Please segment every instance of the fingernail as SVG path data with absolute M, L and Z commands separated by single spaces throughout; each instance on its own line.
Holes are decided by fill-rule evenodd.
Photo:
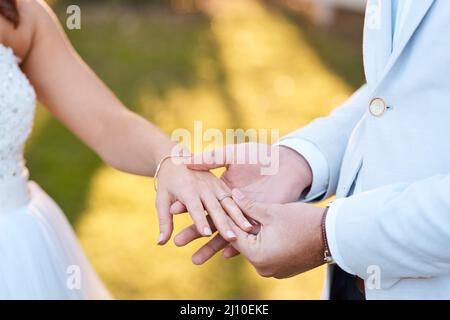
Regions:
M 157 244 L 161 244 L 163 240 L 164 236 L 164 234 L 162 233 L 160 233 Z
M 193 255 L 192 260 L 193 264 L 197 265 L 201 265 L 201 261 L 202 262 L 198 257 L 194 256 Z
M 232 238 L 236 238 L 236 236 L 234 232 L 230 230 L 229 229 L 226 233 L 227 237 L 231 239 Z
M 209 227 L 205 227 L 203 230 L 204 237 L 205 236 L 211 236 L 212 234 L 212 232 L 210 228 Z
M 252 223 L 251 225 L 248 221 L 244 221 L 244 227 L 249 229 L 253 228 Z
M 240 200 L 244 199 L 245 195 L 238 189 L 233 189 L 232 192 L 233 197 L 234 197 L 239 200 Z

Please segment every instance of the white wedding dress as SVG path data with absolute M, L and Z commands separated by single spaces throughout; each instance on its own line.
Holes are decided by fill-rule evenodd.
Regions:
M 0 299 L 108 299 L 109 295 L 84 254 L 69 223 L 57 205 L 36 183 L 28 181 L 28 174 L 23 157 L 23 148 L 32 128 L 36 101 L 34 89 L 19 68 L 17 59 L 12 50 L 0 43 Z

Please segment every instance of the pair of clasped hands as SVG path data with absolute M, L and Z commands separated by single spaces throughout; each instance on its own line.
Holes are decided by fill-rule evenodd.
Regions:
M 286 278 L 309 270 L 323 264 L 323 243 L 321 235 L 321 221 L 324 209 L 298 202 L 301 195 L 312 184 L 312 172 L 306 160 L 298 153 L 288 148 L 280 146 L 256 145 L 257 150 L 263 148 L 269 157 L 276 154 L 279 166 L 275 173 L 270 175 L 263 175 L 261 170 L 263 165 L 257 161 L 249 162 L 249 152 L 255 152 L 255 144 L 238 144 L 192 156 L 188 164 L 175 164 L 170 161 L 162 165 L 158 178 L 158 189 L 156 201 L 160 228 L 159 246 L 166 244 L 171 237 L 173 230 L 173 215 L 189 212 L 194 223 L 175 236 L 174 241 L 177 246 L 184 246 L 202 237 L 213 237 L 192 256 L 193 264 L 201 265 L 221 251 L 224 258 L 229 259 L 241 253 L 253 265 L 259 274 L 265 277 Z M 163 178 L 174 176 L 173 170 L 188 170 L 191 174 L 188 179 L 184 178 L 175 181 Z M 225 166 L 226 170 L 219 179 L 208 171 Z M 176 197 L 168 191 L 176 185 L 183 186 L 184 192 L 179 192 Z

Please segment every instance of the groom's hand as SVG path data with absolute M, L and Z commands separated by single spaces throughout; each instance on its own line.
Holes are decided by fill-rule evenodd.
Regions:
M 230 189 L 239 188 L 246 196 L 256 201 L 267 203 L 287 203 L 297 201 L 301 195 L 312 184 L 312 170 L 306 161 L 301 155 L 287 147 L 245 143 L 236 145 L 228 145 L 222 148 L 195 155 L 188 167 L 193 170 L 206 171 L 225 166 L 227 169 L 221 178 Z M 170 209 L 171 214 L 177 214 L 185 212 L 186 208 L 179 202 L 175 202 Z M 268 165 L 262 161 L 276 163 L 275 171 L 270 175 L 265 175 L 263 169 Z M 231 246 L 224 250 L 224 257 L 231 258 L 239 253 Z M 219 237 L 215 240 L 215 244 L 224 248 L 229 242 Z
M 262 276 L 280 278 L 290 277 L 309 270 L 323 264 L 323 258 L 324 246 L 321 231 L 321 221 L 325 209 L 302 203 L 293 203 L 281 205 L 277 204 L 265 204 L 256 202 L 248 198 L 241 191 L 234 189 L 232 197 L 246 215 L 259 222 L 261 228 L 257 234 L 249 234 L 232 225 L 238 239 L 231 245 L 242 253 Z M 217 236 L 193 255 L 193 262 L 197 264 L 203 263 L 223 248 L 222 242 Z M 174 238 L 177 245 L 185 245 L 197 237 L 195 228 L 189 227 Z
M 312 171 L 305 159 L 298 153 L 286 147 L 252 143 L 243 143 L 245 144 L 229 145 L 212 151 L 208 151 L 194 156 L 188 168 L 199 171 L 208 171 L 215 168 L 226 167 L 226 171 L 222 176 L 222 180 L 231 188 L 238 188 L 245 194 L 252 199 L 266 203 L 288 203 L 298 200 L 300 196 L 312 183 Z M 267 171 L 269 165 L 274 167 Z

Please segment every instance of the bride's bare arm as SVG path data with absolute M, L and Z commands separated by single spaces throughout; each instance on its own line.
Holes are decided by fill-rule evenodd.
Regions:
M 146 120 L 127 109 L 82 60 L 71 46 L 52 11 L 42 0 L 22 0 L 20 10 L 31 29 L 31 44 L 25 56 L 22 67 L 37 91 L 38 98 L 52 113 L 84 142 L 99 154 L 105 162 L 120 170 L 141 175 L 152 176 L 160 159 L 171 152 L 174 143 L 156 127 Z M 178 200 L 186 205 L 201 234 L 209 235 L 209 225 L 204 214 L 204 208 L 208 211 L 219 231 L 224 237 L 231 240 L 234 238 L 225 216 L 223 206 L 230 216 L 244 229 L 248 229 L 245 218 L 231 199 L 227 199 L 220 205 L 217 199 L 222 194 L 229 191 L 224 184 L 209 173 L 200 174 L 189 170 L 183 166 L 178 166 L 167 160 L 161 169 L 159 189 L 157 195 L 157 207 L 159 216 L 161 233 L 160 243 L 166 243 L 172 232 L 172 218 L 169 212 L 170 204 Z

